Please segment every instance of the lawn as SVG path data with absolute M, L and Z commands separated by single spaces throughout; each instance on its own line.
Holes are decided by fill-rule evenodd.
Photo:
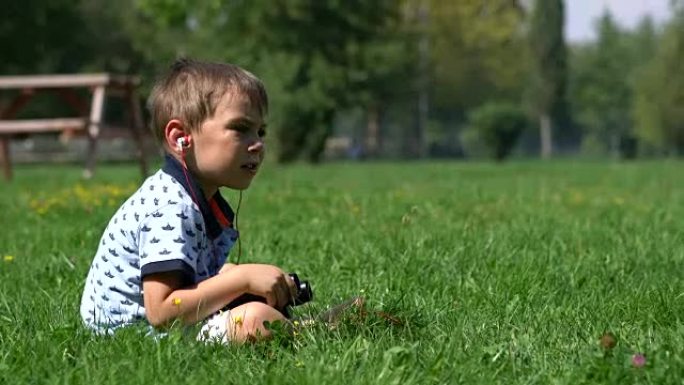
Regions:
M 349 313 L 334 330 L 318 323 L 290 339 L 280 338 L 259 345 L 237 346 L 202 345 L 178 328 L 161 340 L 141 336 L 138 330 L 128 329 L 112 337 L 95 337 L 81 326 L 78 309 L 84 279 L 101 234 L 111 214 L 140 181 L 134 165 L 102 165 L 93 181 L 81 181 L 79 167 L 63 165 L 17 166 L 13 183 L 0 183 L 0 213 L 0 384 L 124 384 L 128 383 L 209 384 L 406 384 L 419 383 L 510 384 L 681 383 L 684 376 L 684 284 L 681 278 L 684 259 L 684 162 L 601 163 L 557 161 L 551 163 L 523 162 L 501 165 L 444 162 L 267 166 L 244 196 L 238 217 L 242 240 L 241 262 L 273 263 L 310 280 L 315 294 L 314 302 L 294 309 L 298 315 L 312 314 L 356 294 L 366 297 L 366 311 Z M 608 331 L 615 336 L 616 346 L 604 349 L 599 340 Z M 238 201 L 236 192 L 224 191 L 233 206 Z M 645 364 L 632 362 L 636 353 L 645 355 Z

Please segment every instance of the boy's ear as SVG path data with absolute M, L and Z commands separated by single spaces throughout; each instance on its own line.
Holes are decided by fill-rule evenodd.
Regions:
M 185 128 L 181 121 L 177 119 L 172 119 L 166 124 L 164 134 L 166 146 L 170 149 L 174 149 L 180 151 L 189 146 L 191 141 L 189 136 L 186 132 Z

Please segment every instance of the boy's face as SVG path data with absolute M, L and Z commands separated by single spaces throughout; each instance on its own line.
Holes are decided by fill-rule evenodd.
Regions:
M 264 157 L 265 148 L 263 139 L 265 127 L 263 118 L 256 107 L 252 106 L 247 97 L 236 95 L 226 92 L 217 106 L 213 116 L 204 121 L 198 131 L 192 134 L 194 168 L 198 179 L 208 197 L 214 194 L 219 187 L 227 187 L 240 190 L 248 188 Z

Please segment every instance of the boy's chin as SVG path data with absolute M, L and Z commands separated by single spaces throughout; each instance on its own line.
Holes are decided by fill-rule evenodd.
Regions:
M 251 180 L 247 181 L 243 181 L 236 183 L 235 182 L 231 183 L 227 183 L 222 186 L 224 187 L 235 190 L 245 190 L 250 187 L 251 183 Z

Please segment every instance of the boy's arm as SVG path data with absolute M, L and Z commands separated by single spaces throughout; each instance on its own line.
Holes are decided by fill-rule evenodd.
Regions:
M 222 266 L 223 267 L 219 270 L 219 274 L 223 273 L 232 268 L 233 267 L 237 266 L 236 264 L 232 263 L 227 263 Z
M 194 324 L 204 319 L 244 293 L 259 295 L 265 298 L 268 304 L 276 308 L 283 308 L 296 293 L 293 283 L 285 275 L 281 270 L 273 266 L 265 265 L 238 265 L 226 269 L 223 273 L 207 279 L 198 284 L 182 287 L 182 275 L 177 272 L 169 272 L 150 274 L 143 279 L 144 300 L 147 318 L 150 324 L 156 327 L 163 326 L 175 319 L 180 319 L 186 324 Z

